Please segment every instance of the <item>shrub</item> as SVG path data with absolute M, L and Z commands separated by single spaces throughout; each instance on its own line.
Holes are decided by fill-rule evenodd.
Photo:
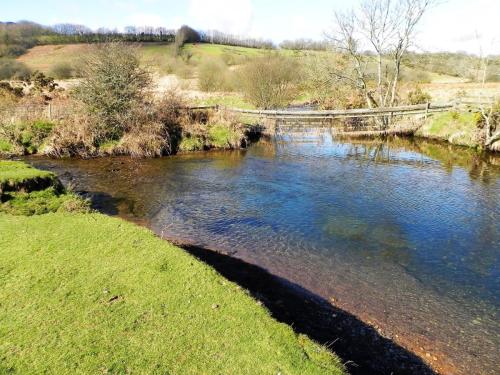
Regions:
M 294 59 L 276 55 L 271 55 L 254 59 L 243 67 L 240 72 L 241 82 L 243 92 L 249 101 L 253 103 L 256 107 L 267 109 L 280 107 L 288 105 L 294 98 L 297 92 L 297 88 L 298 78 L 300 74 L 298 64 Z
M 15 60 L 6 58 L 2 58 L 0 61 L 0 80 L 7 80 L 11 79 L 18 80 L 22 80 L 27 79 L 31 75 L 31 71 L 25 64 Z
M 93 132 L 98 143 L 120 138 L 127 128 L 130 117 L 135 107 L 140 106 L 148 99 L 152 83 L 151 74 L 141 67 L 139 54 L 137 48 L 123 43 L 117 42 L 94 46 L 93 50 L 85 56 L 82 70 L 83 76 L 82 83 L 75 89 L 75 97 L 83 103 L 85 110 L 95 122 L 93 124 Z
M 46 95 L 53 92 L 58 86 L 58 84 L 54 82 L 54 78 L 46 75 L 42 72 L 38 71 L 34 71 L 26 81 L 27 84 L 29 85 L 32 92 L 41 94 Z
M 0 82 L 0 97 L 11 96 L 19 98 L 23 96 L 24 95 L 23 88 L 21 87 L 16 87 L 12 86 L 9 82 Z
M 431 97 L 427 92 L 422 91 L 420 87 L 417 87 L 416 89 L 409 92 L 407 96 L 407 100 L 410 105 L 424 104 L 430 102 L 432 98 Z
M 71 78 L 75 76 L 75 71 L 73 67 L 69 63 L 65 62 L 59 62 L 51 68 L 50 74 L 56 78 L 59 79 L 67 79 Z
M 233 87 L 234 87 L 231 81 L 230 72 L 224 62 L 220 60 L 215 60 L 211 59 L 213 60 L 208 60 L 201 64 L 198 71 L 198 81 L 200 90 L 208 92 L 221 91 L 232 91 Z

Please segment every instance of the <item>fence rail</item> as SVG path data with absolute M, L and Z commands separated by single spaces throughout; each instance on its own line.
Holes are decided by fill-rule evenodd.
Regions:
M 191 110 L 199 110 L 206 109 L 222 110 L 229 112 L 278 119 L 327 119 L 338 118 L 361 117 L 370 117 L 393 116 L 426 114 L 446 111 L 456 107 L 456 103 L 440 104 L 435 104 L 427 103 L 427 104 L 403 106 L 383 108 L 371 108 L 340 110 L 255 110 L 235 108 L 220 106 L 207 106 L 185 107 L 182 109 Z
M 394 116 L 427 115 L 433 113 L 447 111 L 466 103 L 458 103 L 438 104 L 426 103 L 428 104 L 402 106 L 383 108 L 369 108 L 342 110 L 292 110 L 288 109 L 278 110 L 257 110 L 234 108 L 215 105 L 204 105 L 178 108 L 181 110 L 219 110 L 232 113 L 278 120 L 327 120 L 339 118 L 362 118 Z M 1 111 L 2 117 L 11 121 L 22 120 L 28 120 L 40 118 L 51 120 L 63 119 L 71 114 L 72 108 L 69 106 L 61 104 L 50 104 L 48 105 L 32 105 L 24 107 L 11 108 L 6 111 Z

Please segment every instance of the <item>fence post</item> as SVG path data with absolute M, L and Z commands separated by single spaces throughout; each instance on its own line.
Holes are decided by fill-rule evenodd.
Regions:
M 48 120 L 51 121 L 52 119 L 52 105 L 50 102 L 48 105 Z
M 427 102 L 426 105 L 425 115 L 425 119 L 429 118 L 428 117 L 430 106 L 430 102 Z

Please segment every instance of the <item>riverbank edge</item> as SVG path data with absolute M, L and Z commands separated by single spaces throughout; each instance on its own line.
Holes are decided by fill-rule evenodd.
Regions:
M 212 288 L 221 293 L 220 289 L 232 289 L 223 293 L 228 293 L 232 296 L 227 297 L 242 309 L 256 312 L 257 320 L 252 323 L 250 318 L 246 324 L 249 331 L 245 331 L 236 333 L 237 336 L 241 336 L 242 341 L 248 340 L 253 335 L 265 335 L 265 332 L 255 334 L 254 330 L 259 326 L 265 326 L 269 331 L 270 337 L 276 336 L 276 339 L 272 339 L 267 345 L 274 345 L 280 342 L 279 346 L 288 347 L 285 351 L 289 350 L 294 353 L 303 353 L 298 356 L 294 354 L 286 354 L 280 358 L 285 358 L 289 355 L 289 363 L 275 364 L 280 368 L 288 368 L 287 372 L 298 373 L 304 371 L 311 374 L 322 373 L 342 374 L 346 373 L 344 367 L 338 358 L 334 353 L 324 346 L 319 345 L 304 335 L 294 332 L 291 327 L 278 323 L 260 303 L 239 286 L 229 281 L 222 275 L 205 263 L 197 259 L 181 248 L 161 239 L 148 229 L 122 219 L 110 217 L 106 215 L 94 212 L 86 213 L 55 212 L 42 215 L 32 216 L 15 215 L 15 216 L 0 212 L 0 221 L 4 222 L 5 228 L 9 227 L 11 231 L 17 232 L 9 235 L 12 239 L 17 239 L 16 246 L 20 246 L 21 238 L 26 237 L 31 246 L 39 247 L 39 251 L 47 245 L 43 242 L 38 244 L 39 240 L 44 240 L 53 235 L 57 236 L 60 234 L 50 234 L 54 231 L 41 231 L 38 235 L 32 236 L 27 229 L 31 226 L 35 228 L 42 222 L 48 221 L 56 224 L 55 226 L 60 230 L 69 230 L 70 237 L 79 238 L 83 232 L 91 232 L 99 226 L 111 227 L 116 229 L 111 233 L 107 233 L 111 238 L 115 236 L 122 236 L 122 233 L 129 231 L 131 236 L 137 233 L 138 237 L 145 237 L 161 250 L 172 253 L 168 255 L 174 259 L 180 258 L 181 267 L 186 266 L 181 262 L 190 263 L 190 267 L 194 267 L 201 272 L 196 275 L 187 275 L 192 279 L 203 279 L 209 287 L 203 293 L 210 293 Z M 22 311 L 18 311 L 16 317 L 11 316 L 12 309 L 0 309 L 0 314 L 4 323 L 15 324 L 24 309 L 32 307 L 24 306 L 17 298 L 12 297 L 18 292 L 1 288 L 0 293 L 4 297 L 2 305 L 5 307 L 11 303 L 13 308 Z M 15 364 L 20 368 L 24 366 L 29 366 L 26 358 L 16 362 L 12 351 L 7 350 L 7 345 L 2 348 L 7 351 L 2 354 L 3 362 L 0 370 L 7 366 L 5 369 L 16 369 Z M 2 331 L 2 335 L 7 335 L 8 339 L 5 343 L 10 344 L 17 340 L 19 341 L 16 347 L 22 347 L 24 338 L 16 335 L 15 331 L 9 332 L 6 325 L 6 329 Z M 15 261 L 15 266 L 11 267 L 5 276 L 2 287 L 8 285 L 8 276 L 12 274 L 14 269 L 19 266 L 20 261 L 29 263 L 35 261 L 31 256 L 25 256 Z M 135 242 L 133 244 L 121 243 L 120 247 L 133 247 L 139 253 L 149 251 L 146 249 L 140 249 Z M 269 362 L 269 357 L 264 357 L 259 359 L 259 347 L 254 347 L 256 361 L 260 360 Z M 15 248 L 13 241 L 10 246 L 4 246 L 0 247 L 2 252 L 9 252 L 11 247 Z M 51 329 L 46 333 L 52 333 L 64 328 L 59 324 Z M 47 306 L 36 306 L 36 308 L 45 309 L 57 309 L 56 305 L 52 307 L 51 303 Z M 228 322 L 239 319 L 233 315 L 225 318 Z M 212 305 L 212 309 L 224 311 L 222 306 L 218 305 Z M 221 348 L 229 345 L 229 351 L 231 348 L 231 343 L 221 342 Z M 58 247 L 58 240 L 55 244 L 49 245 L 51 248 L 51 252 L 55 251 L 54 246 Z M 55 285 L 60 283 L 56 282 L 60 272 L 53 275 Z M 34 309 L 35 316 L 29 315 L 35 320 L 41 319 Z M 106 243 L 100 243 L 96 242 L 96 246 L 102 247 L 106 247 Z M 8 229 L 6 229 L 5 236 L 0 240 L 5 241 L 8 236 Z M 8 222 L 16 222 L 14 229 L 9 226 Z M 68 264 L 61 264 L 55 268 L 59 268 L 64 269 Z M 5 256 L 4 260 L 11 258 L 16 255 L 10 254 Z M 168 267 L 176 268 L 177 265 L 172 261 Z M 72 227 L 71 221 L 78 221 L 78 225 Z M 33 186 L 27 178 L 23 183 Z M 208 341 L 216 341 L 219 339 L 215 336 Z M 40 358 L 32 358 L 32 360 L 39 363 Z M 33 300 L 37 300 L 39 295 L 33 296 Z M 60 353 L 62 358 L 66 356 L 66 353 Z M 43 351 L 48 350 L 50 355 L 50 348 L 44 348 Z M 83 240 L 93 242 L 91 238 Z M 17 301 L 10 300 L 9 295 Z M 160 269 L 164 273 L 168 269 Z M 40 346 L 38 342 L 32 346 Z M 184 350 L 192 350 L 192 348 L 188 347 Z M 138 353 L 130 353 L 132 357 Z M 0 180 L 1 178 L 1 165 L 0 163 Z M 38 255 L 37 260 L 41 257 L 44 255 Z M 242 359 L 242 366 L 246 360 Z M 79 231 L 73 232 L 77 227 Z M 109 300 L 114 302 L 114 297 Z M 184 293 L 180 289 L 178 293 Z M 226 300 L 221 303 L 229 303 Z M 108 322 L 111 326 L 114 322 Z M 34 326 L 33 331 L 38 330 Z M 24 192 L 18 192 L 24 194 L 29 194 Z M 6 200 L 4 195 L 2 201 Z M 196 331 L 191 334 L 196 335 Z M 120 300 L 125 297 L 119 297 Z M 227 323 L 229 328 L 231 324 Z M 195 369 L 198 365 L 193 366 Z M 20 268 L 24 268 L 23 264 Z M 34 279 L 38 278 L 34 275 Z M 34 284 L 33 287 L 38 288 Z M 3 194 L 10 194 L 6 192 Z M 92 226 L 96 228 L 89 228 Z M 168 291 L 171 293 L 172 289 Z M 63 285 L 64 281 L 60 284 Z

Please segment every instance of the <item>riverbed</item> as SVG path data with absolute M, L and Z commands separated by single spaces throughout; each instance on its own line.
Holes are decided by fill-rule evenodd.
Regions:
M 431 142 L 393 138 L 385 140 L 339 140 L 326 129 L 315 130 L 285 135 L 271 141 L 261 141 L 246 150 L 196 153 L 158 159 L 142 160 L 118 157 L 86 160 L 73 159 L 61 160 L 34 158 L 30 160 L 35 166 L 56 171 L 65 183 L 93 198 L 95 207 L 107 213 L 145 224 L 163 237 L 227 253 L 264 268 L 319 295 L 375 327 L 381 333 L 420 355 L 424 360 L 445 373 L 470 374 L 494 374 L 498 368 L 500 327 L 498 317 L 500 302 L 500 156 L 479 155 L 470 150 Z

